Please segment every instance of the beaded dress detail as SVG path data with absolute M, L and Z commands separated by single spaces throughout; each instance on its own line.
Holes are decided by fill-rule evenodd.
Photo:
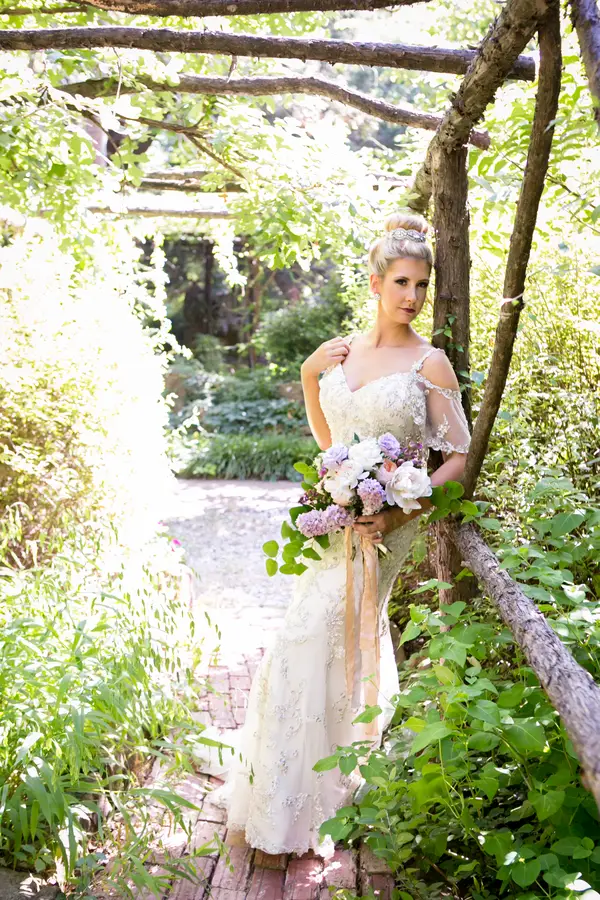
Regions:
M 390 699 L 400 690 L 386 608 L 393 584 L 418 529 L 417 518 L 386 536 L 383 543 L 391 551 L 381 559 L 379 574 L 380 669 L 379 726 L 377 738 L 366 737 L 366 725 L 351 723 L 364 706 L 362 688 L 359 707 L 352 708 L 345 681 L 345 600 L 346 570 L 343 532 L 333 535 L 321 562 L 306 560 L 307 570 L 295 579 L 293 597 L 280 630 L 265 653 L 253 679 L 244 726 L 236 736 L 236 756 L 231 756 L 225 784 L 213 793 L 214 800 L 227 808 L 227 826 L 245 832 L 247 844 L 270 854 L 315 852 L 327 857 L 334 851 L 331 839 L 320 840 L 318 827 L 341 807 L 348 804 L 362 779 L 358 771 L 347 777 L 337 769 L 317 773 L 312 768 L 318 760 L 355 741 L 366 740 L 377 747 L 394 711 Z M 320 381 L 320 401 L 334 443 L 350 443 L 356 433 L 362 439 L 390 432 L 404 445 L 411 440 L 447 453 L 467 451 L 470 438 L 458 391 L 443 389 L 428 381 L 419 371 L 426 358 L 439 350 L 428 348 L 406 372 L 397 372 L 370 382 L 351 392 L 341 363 L 327 370 Z M 362 578 L 362 556 L 356 553 L 354 578 Z

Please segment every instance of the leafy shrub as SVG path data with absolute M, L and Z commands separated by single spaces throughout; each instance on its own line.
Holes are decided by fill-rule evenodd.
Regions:
M 144 820 L 139 806 L 145 795 L 132 765 L 151 756 L 164 756 L 171 728 L 178 728 L 181 759 L 189 755 L 190 737 L 198 739 L 198 728 L 192 719 L 190 705 L 196 694 L 191 671 L 182 658 L 194 633 L 192 616 L 178 589 L 179 558 L 162 539 L 151 546 L 152 564 L 131 557 L 111 574 L 86 567 L 84 555 L 92 551 L 87 543 L 80 559 L 60 555 L 43 569 L 3 571 L 0 580 L 0 796 L 0 864 L 32 867 L 39 872 L 58 865 L 66 880 L 103 862 L 94 848 L 109 841 L 105 820 L 116 816 Z M 133 830 L 131 835 L 138 843 L 136 856 L 143 852 L 150 836 L 141 837 Z M 182 803 L 167 789 L 164 800 L 177 809 Z M 90 836 L 93 821 L 99 834 Z
M 445 896 L 444 891 L 476 900 L 495 900 L 499 895 L 514 900 L 582 897 L 600 881 L 600 823 L 595 800 L 581 785 L 578 761 L 556 713 L 527 664 L 485 599 L 475 599 L 469 612 L 461 602 L 437 610 L 413 605 L 401 640 L 407 645 L 426 641 L 401 669 L 401 688 L 386 748 L 373 752 L 361 769 L 367 788 L 359 802 L 341 810 L 323 828 L 335 838 L 352 840 L 361 836 L 395 871 L 399 888 L 414 900 Z M 477 521 L 496 542 L 502 565 L 537 603 L 580 664 L 598 681 L 600 670 L 597 648 L 600 643 L 600 511 L 561 471 L 550 470 L 527 492 L 517 527 L 489 516 L 489 503 L 478 502 L 485 515 Z M 366 749 L 355 743 L 317 764 L 322 769 L 338 767 L 348 775 L 360 762 Z
M 193 352 L 194 356 L 207 371 L 212 372 L 221 372 L 223 365 L 223 350 L 220 342 L 218 338 L 212 335 L 204 334 L 198 334 L 195 339 Z
M 215 388 L 214 395 L 214 403 L 218 404 L 226 402 L 242 402 L 275 399 L 279 398 L 278 387 L 278 380 L 273 375 L 269 368 L 263 366 L 253 369 L 240 368 L 232 375 L 224 376 Z
M 266 356 L 268 360 L 293 377 L 298 377 L 302 362 L 324 341 L 334 336 L 339 332 L 348 313 L 348 309 L 339 299 L 335 298 L 326 303 L 302 302 L 292 306 L 288 306 L 266 315 L 254 339 L 258 350 Z
M 311 462 L 318 451 L 318 447 L 312 438 L 273 434 L 261 436 L 257 435 L 199 435 L 187 438 L 179 451 L 179 458 L 176 462 L 178 474 L 187 477 L 209 477 L 213 478 L 279 480 L 300 480 L 299 474 L 293 467 L 296 461 Z
M 280 397 L 275 399 L 239 401 L 219 404 L 212 407 L 203 417 L 203 425 L 209 430 L 224 434 L 260 433 L 266 431 L 296 431 L 307 422 L 304 411 L 298 403 Z

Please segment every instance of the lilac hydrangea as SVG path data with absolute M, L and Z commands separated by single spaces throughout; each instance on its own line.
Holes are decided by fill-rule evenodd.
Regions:
M 352 524 L 354 517 L 347 509 L 337 504 L 333 504 L 326 509 L 325 514 L 331 530 L 343 528 Z
M 394 461 L 398 459 L 402 449 L 400 443 L 394 436 L 394 435 L 388 432 L 380 436 L 378 440 L 379 447 L 386 456 Z
M 322 467 L 328 470 L 334 469 L 341 465 L 342 462 L 348 458 L 348 449 L 344 444 L 339 443 L 334 444 L 323 453 L 322 462 Z
M 373 515 L 379 512 L 382 508 L 386 500 L 386 494 L 384 488 L 376 479 L 368 478 L 360 482 L 357 488 L 357 492 L 363 504 L 363 515 Z
M 312 510 L 312 511 L 300 514 L 296 520 L 296 528 L 305 536 L 310 538 L 326 534 L 330 529 L 330 525 L 327 519 L 326 511 Z

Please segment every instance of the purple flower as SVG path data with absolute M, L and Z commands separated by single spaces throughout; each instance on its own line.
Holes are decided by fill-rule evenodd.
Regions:
M 360 482 L 357 488 L 357 492 L 363 504 L 363 515 L 373 515 L 379 512 L 382 508 L 386 500 L 386 494 L 381 484 L 376 479 L 368 478 Z
M 325 512 L 317 510 L 313 510 L 299 515 L 296 520 L 296 528 L 305 536 L 310 538 L 328 533 L 330 526 Z
M 354 516 L 345 508 L 337 504 L 333 504 L 326 509 L 325 516 L 328 522 L 330 531 L 339 529 L 351 525 L 354 520 Z
M 380 448 L 387 457 L 395 461 L 401 453 L 401 447 L 397 439 L 390 433 L 386 433 L 379 437 L 378 442 Z
M 344 445 L 340 443 L 332 445 L 329 449 L 324 452 L 322 459 L 322 466 L 327 470 L 334 469 L 341 465 L 342 462 L 348 458 L 348 448 Z

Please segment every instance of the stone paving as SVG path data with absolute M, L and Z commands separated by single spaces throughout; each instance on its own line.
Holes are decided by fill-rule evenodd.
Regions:
M 251 679 L 272 633 L 280 627 L 293 585 L 291 577 L 267 577 L 261 547 L 265 541 L 279 536 L 280 524 L 287 510 L 298 499 L 299 485 L 288 482 L 184 481 L 178 482 L 175 498 L 165 518 L 174 536 L 184 545 L 188 562 L 197 574 L 194 596 L 195 619 L 207 650 L 203 668 L 216 692 L 204 692 L 197 715 L 201 722 L 221 728 L 238 728 L 243 724 Z M 192 841 L 175 832 L 164 843 L 183 860 L 190 852 L 218 835 L 228 849 L 233 870 L 219 853 L 193 861 L 200 880 L 194 883 L 181 879 L 174 882 L 165 896 L 170 900 L 326 900 L 337 887 L 368 895 L 371 888 L 380 900 L 392 900 L 393 880 L 384 863 L 363 846 L 355 850 L 337 849 L 334 857 L 326 862 L 310 853 L 298 858 L 294 855 L 273 856 L 246 847 L 237 834 L 227 834 L 224 811 L 211 803 L 210 792 L 220 779 L 198 773 L 189 776 L 176 789 L 201 809 L 191 816 Z

